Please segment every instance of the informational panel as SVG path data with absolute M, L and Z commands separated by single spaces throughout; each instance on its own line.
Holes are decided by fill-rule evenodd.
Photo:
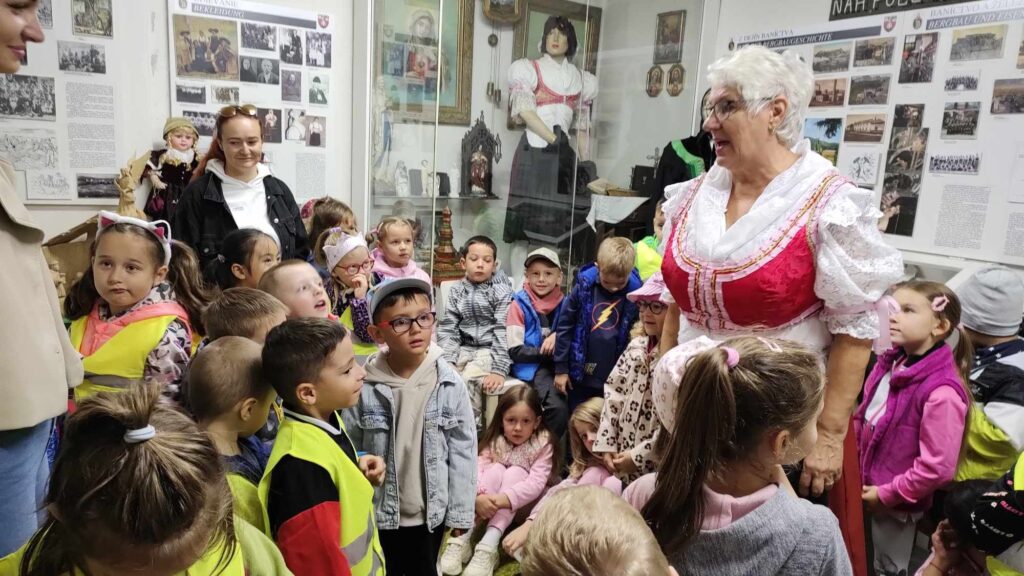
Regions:
M 898 13 L 841 20 L 806 29 L 786 29 L 722 38 L 723 54 L 747 44 L 761 44 L 773 49 L 793 49 L 813 65 L 815 84 L 804 132 L 814 148 L 860 186 L 874 190 L 883 216 L 879 224 L 897 248 L 933 254 L 1024 265 L 1024 0 L 987 0 Z
M 22 67 L 17 74 L 0 75 L 0 156 L 14 164 L 21 194 L 27 204 L 109 204 L 117 201 L 118 193 L 114 181 L 122 159 L 117 146 L 119 129 L 115 117 L 117 101 L 113 72 L 108 72 L 108 56 L 125 48 L 114 32 L 114 23 L 118 15 L 111 0 L 72 0 L 65 2 L 43 1 L 38 4 L 38 14 L 47 39 L 45 44 L 29 43 Z
M 332 15 L 239 0 L 168 0 L 168 23 L 172 113 L 189 118 L 199 130 L 201 147 L 206 149 L 213 135 L 218 111 L 228 105 L 255 104 L 263 127 L 266 161 L 275 175 L 287 183 L 299 201 L 328 194 L 328 182 L 337 182 L 335 163 L 327 161 L 333 152 L 327 129 L 332 120 L 329 112 L 335 76 L 332 64 L 332 43 L 335 23 Z

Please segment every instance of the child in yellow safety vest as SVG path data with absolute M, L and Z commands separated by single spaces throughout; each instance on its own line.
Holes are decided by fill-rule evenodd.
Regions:
M 380 280 L 373 270 L 375 264 L 365 240 L 361 236 L 349 234 L 341 228 L 332 228 L 325 231 L 315 241 L 315 262 L 326 270 L 330 279 L 329 285 L 333 301 L 332 311 L 353 334 L 353 344 L 357 358 L 364 359 L 379 350 L 367 329 L 371 323 L 367 295 L 369 290 Z
M 82 355 L 86 379 L 75 391 L 76 402 L 99 391 L 120 391 L 142 380 L 160 382 L 166 396 L 176 400 L 183 374 L 192 350 L 192 322 L 201 327 L 201 314 L 206 298 L 202 282 L 190 267 L 190 248 L 178 242 L 172 245 L 169 225 L 165 221 L 150 222 L 101 211 L 98 217 L 99 229 L 90 251 L 91 266 L 80 280 L 73 285 L 65 301 L 65 313 L 72 321 L 70 333 L 72 343 Z
M 263 521 L 257 489 L 270 455 L 270 447 L 255 436 L 267 422 L 269 411 L 277 395 L 263 376 L 261 356 L 262 346 L 248 339 L 236 336 L 227 336 L 218 339 L 201 350 L 190 364 L 187 391 L 187 407 L 195 419 L 211 438 L 225 466 L 228 483 L 231 489 L 236 514 L 262 531 Z
M 67 420 L 63 446 L 55 461 L 46 499 L 47 519 L 24 547 L 0 560 L 0 576 L 81 576 L 85 574 L 124 574 L 218 576 L 290 575 L 279 552 L 260 531 L 233 515 L 229 491 L 214 443 L 187 416 L 160 399 L 161 388 L 153 383 L 134 386 L 120 394 L 98 394 L 84 400 Z
M 377 533 L 373 503 L 374 485 L 380 486 L 384 479 L 384 462 L 379 456 L 358 454 L 337 411 L 356 405 L 359 399 L 365 372 L 356 361 L 349 332 L 340 323 L 323 318 L 294 318 L 272 329 L 267 336 L 262 355 L 264 374 L 284 400 L 284 417 L 258 491 L 265 529 L 278 545 L 290 570 L 303 575 L 350 574 L 356 576 L 384 576 L 384 558 Z

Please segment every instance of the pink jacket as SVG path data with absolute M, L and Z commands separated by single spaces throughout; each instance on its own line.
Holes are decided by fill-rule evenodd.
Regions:
M 502 491 L 509 499 L 512 511 L 514 512 L 536 500 L 540 497 L 546 487 L 551 474 L 553 463 L 553 449 L 551 444 L 545 442 L 531 460 L 528 477 L 522 481 Z M 486 447 L 478 456 L 478 478 L 482 478 L 488 468 L 496 463 L 492 458 L 492 451 Z
M 578 479 L 569 477 L 547 491 L 533 509 L 528 518 L 530 520 L 534 520 L 549 497 L 560 490 L 573 487 L 591 485 L 603 487 L 609 489 L 617 496 L 622 495 L 622 482 L 602 466 L 595 465 L 585 469 Z

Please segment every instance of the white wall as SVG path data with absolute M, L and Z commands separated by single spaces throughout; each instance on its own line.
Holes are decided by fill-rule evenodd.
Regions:
M 126 156 L 123 161 L 149 150 L 160 141 L 163 125 L 170 111 L 170 77 L 168 55 L 166 0 L 114 0 L 114 36 L 125 40 L 122 46 L 132 47 L 108 55 L 108 73 L 116 82 L 116 98 L 119 147 Z M 340 86 L 331 86 L 332 100 L 332 120 L 327 137 L 336 155 L 328 161 L 338 162 L 338 173 L 347 176 L 351 170 L 352 148 L 352 26 L 353 0 L 259 0 L 262 2 L 331 14 L 336 20 L 332 59 Z M 29 206 L 30 211 L 49 237 L 61 233 L 95 214 L 97 207 L 77 206 Z M 351 187 L 345 181 L 332 188 L 340 199 L 351 202 Z M 55 13 L 70 11 L 70 2 L 53 1 Z

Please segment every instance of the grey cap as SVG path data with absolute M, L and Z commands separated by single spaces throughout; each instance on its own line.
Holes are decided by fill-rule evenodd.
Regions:
M 544 247 L 536 249 L 529 253 L 525 260 L 524 267 L 529 267 L 530 264 L 536 260 L 541 259 L 549 261 L 556 267 L 561 268 L 560 261 L 558 255 L 554 250 Z
M 432 288 L 430 284 L 423 280 L 418 278 L 409 277 L 386 280 L 378 284 L 372 288 L 367 296 L 368 300 L 369 314 L 372 319 L 378 305 L 389 295 L 401 290 L 413 288 L 421 291 L 425 293 L 433 305 L 432 292 Z
M 1003 337 L 1016 335 L 1020 329 L 1024 307 L 1024 282 L 1018 273 L 1008 268 L 1000 266 L 992 266 L 980 270 L 968 279 L 960 288 L 955 291 L 962 304 L 961 322 L 964 326 L 974 331 L 988 336 Z

